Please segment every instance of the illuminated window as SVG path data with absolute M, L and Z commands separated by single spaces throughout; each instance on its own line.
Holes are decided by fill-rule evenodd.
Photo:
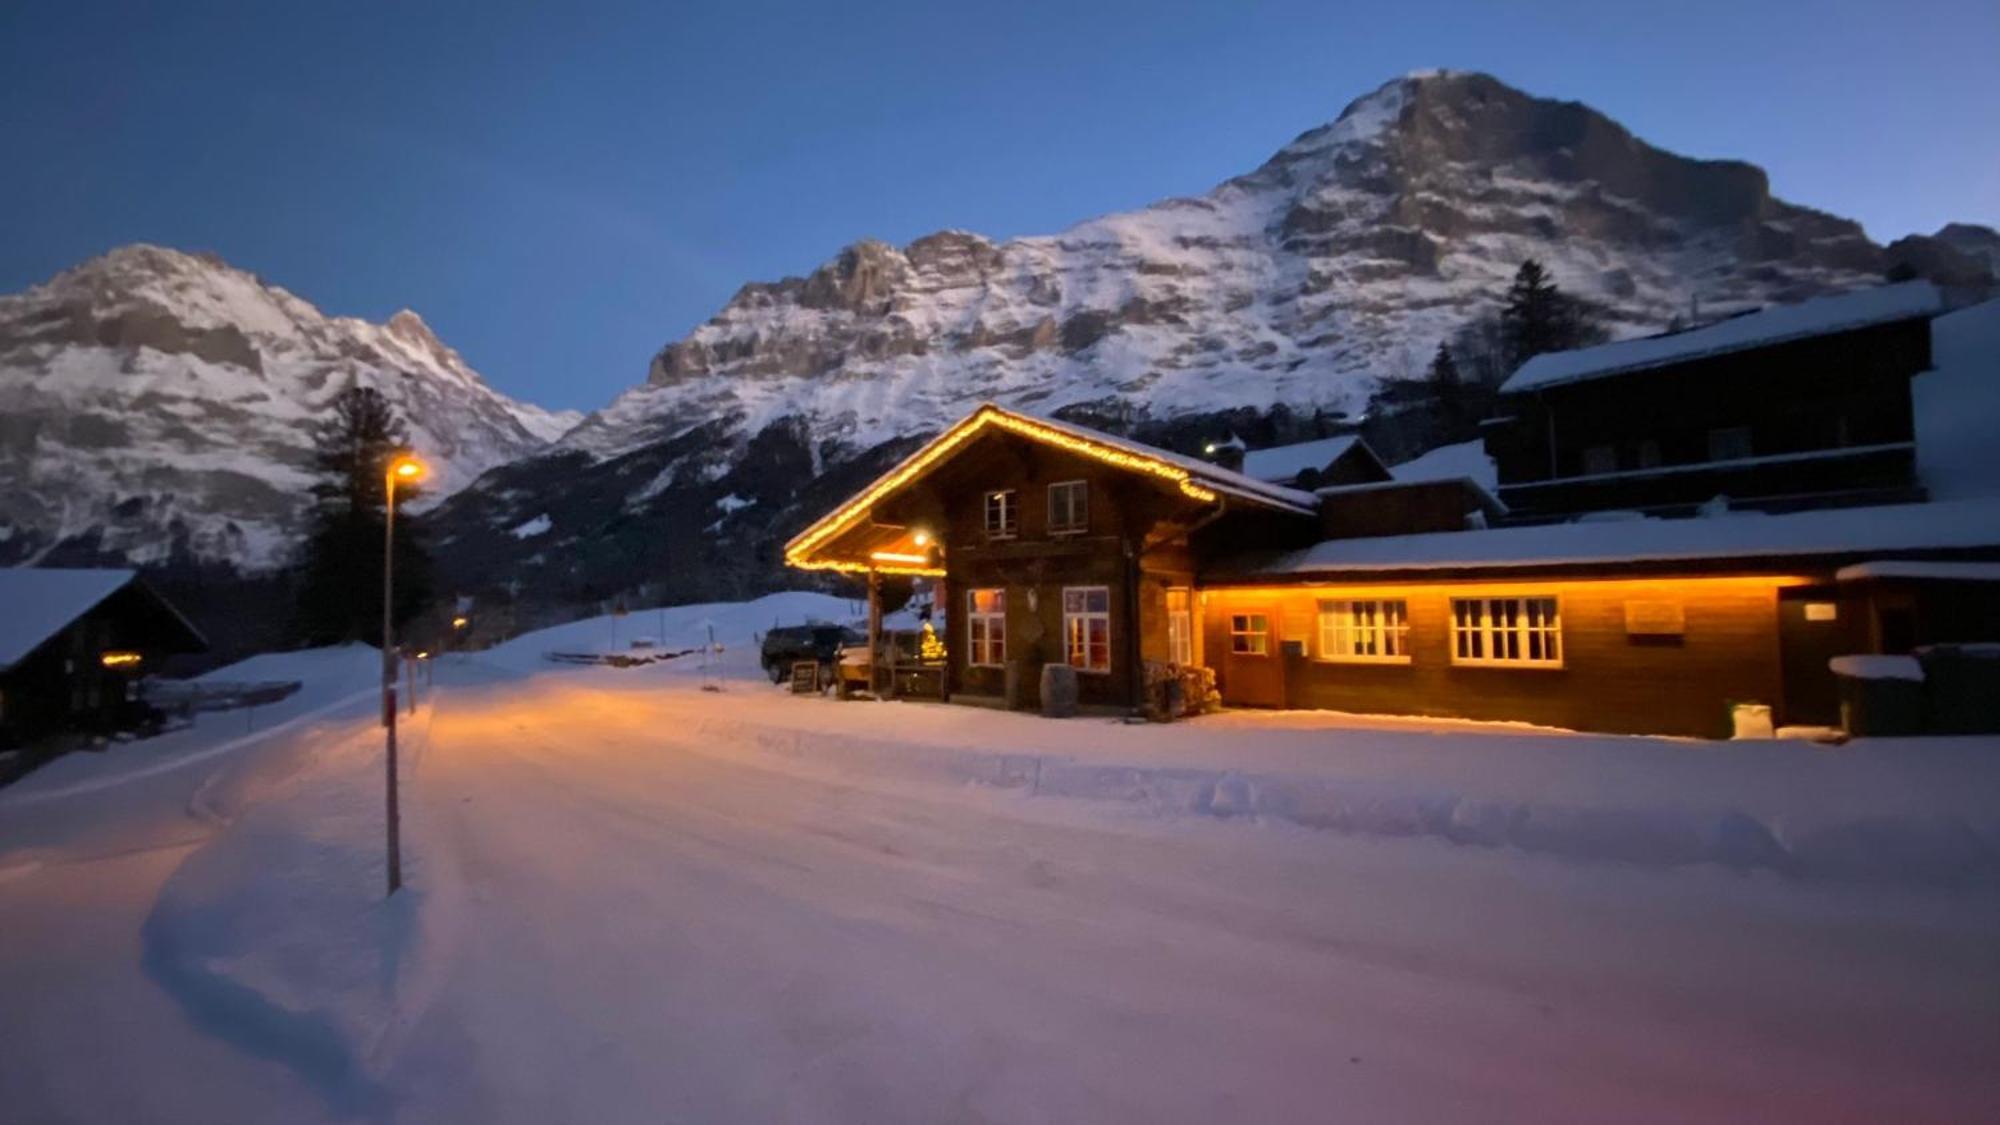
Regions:
M 974 589 L 967 592 L 968 650 L 970 664 L 974 666 L 1002 666 L 1006 658 L 1005 593 L 1004 589 Z
M 1013 539 L 1018 533 L 1018 499 L 1015 490 L 988 491 L 985 495 L 985 506 L 984 523 L 986 536 L 990 539 Z
M 1269 627 L 1267 615 L 1262 614 L 1240 614 L 1230 616 L 1230 644 L 1232 653 L 1242 655 L 1266 655 L 1269 651 Z
M 1063 625 L 1067 662 L 1082 671 L 1105 672 L 1110 670 L 1111 631 L 1108 586 L 1064 587 L 1063 592 Z
M 1321 658 L 1331 660 L 1408 662 L 1406 602 L 1402 600 L 1328 600 L 1320 602 L 1318 619 Z
M 1051 534 L 1080 533 L 1088 528 L 1088 511 L 1087 482 L 1078 480 L 1054 483 L 1048 486 L 1048 527 Z
M 1453 598 L 1453 663 L 1463 665 L 1560 667 L 1562 662 L 1558 601 L 1551 597 L 1518 598 Z
M 1167 631 L 1170 663 L 1184 666 L 1192 664 L 1192 620 L 1190 591 L 1185 588 L 1171 588 L 1166 591 Z
M 1750 458 L 1753 454 L 1751 429 L 1746 426 L 1711 429 L 1708 434 L 1708 452 L 1710 461 L 1724 461 Z

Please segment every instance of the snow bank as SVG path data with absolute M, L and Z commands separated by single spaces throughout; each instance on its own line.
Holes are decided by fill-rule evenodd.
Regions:
M 1710 744 L 1485 729 L 1469 722 L 1427 731 L 1417 723 L 1338 729 L 1343 716 L 1316 715 L 1317 739 L 1286 738 L 1290 715 L 1227 715 L 1159 729 L 1077 720 L 1061 723 L 969 709 L 791 699 L 754 716 L 739 708 L 692 718 L 700 745 L 749 746 L 809 769 L 892 774 L 911 781 L 991 787 L 1035 796 L 1118 802 L 1168 816 L 1249 817 L 1368 836 L 1437 838 L 1457 844 L 1665 867 L 1708 864 L 1808 878 L 1954 885 L 2000 883 L 2000 748 L 1993 739 L 1862 740 L 1839 751 L 1786 742 Z M 938 724 L 926 712 L 943 712 L 946 725 L 974 724 L 978 735 L 931 738 Z M 1041 727 L 1042 737 L 1009 742 L 1021 721 Z
M 143 970 L 178 1002 L 195 1026 L 252 1054 L 282 1063 L 308 1083 L 340 1116 L 380 1111 L 387 1099 L 381 1071 L 403 1033 L 439 989 L 457 918 L 455 879 L 427 868 L 428 849 L 406 850 L 406 886 L 393 899 L 385 896 L 380 728 L 364 722 L 315 757 L 314 768 L 296 778 L 283 796 L 230 794 L 217 801 L 229 828 L 190 855 L 164 886 L 142 930 Z M 427 708 L 404 725 L 404 783 L 422 752 L 430 712 Z M 422 830 L 405 811 L 405 840 L 414 841 Z

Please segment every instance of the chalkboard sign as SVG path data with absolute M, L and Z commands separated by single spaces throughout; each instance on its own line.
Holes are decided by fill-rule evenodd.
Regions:
M 813 694 L 819 690 L 818 676 L 819 672 L 819 664 L 815 661 L 795 661 L 792 667 L 792 693 L 797 694 Z

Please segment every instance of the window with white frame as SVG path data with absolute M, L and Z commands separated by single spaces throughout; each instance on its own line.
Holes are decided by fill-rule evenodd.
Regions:
M 1168 588 L 1166 592 L 1166 607 L 1169 659 L 1171 663 L 1184 666 L 1193 664 L 1192 647 L 1191 591 L 1186 588 Z
M 1452 598 L 1453 622 L 1453 663 L 1465 665 L 1560 667 L 1562 663 L 1560 619 L 1557 598 L 1550 597 Z
M 1048 529 L 1051 534 L 1067 534 L 1083 532 L 1088 528 L 1088 486 L 1085 480 L 1052 483 L 1048 487 Z
M 1239 655 L 1267 655 L 1269 651 L 1269 621 L 1267 615 L 1259 613 L 1233 614 L 1230 619 L 1230 652 Z
M 1063 592 L 1063 624 L 1067 662 L 1081 671 L 1104 672 L 1110 671 L 1111 633 L 1109 588 L 1102 586 L 1064 587 Z
M 1006 658 L 1005 590 L 995 589 L 972 589 L 967 592 L 968 651 L 970 664 L 974 666 L 1002 666 Z
M 1318 620 L 1321 658 L 1329 660 L 1399 662 L 1409 661 L 1406 601 L 1397 600 L 1323 600 L 1319 603 Z
M 988 539 L 1010 539 L 1018 535 L 1018 493 L 1012 489 L 985 492 L 984 507 L 984 521 L 985 533 Z

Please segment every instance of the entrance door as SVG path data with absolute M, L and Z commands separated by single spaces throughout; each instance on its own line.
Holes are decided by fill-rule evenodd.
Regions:
M 1795 725 L 1838 725 L 1840 718 L 1838 687 L 1828 663 L 1833 657 L 1863 651 L 1858 645 L 1858 622 L 1847 621 L 1849 608 L 1839 602 L 1834 587 L 1802 588 L 1781 589 L 1779 600 L 1779 635 L 1783 699 L 1779 714 L 1780 723 Z
M 1285 700 L 1284 666 L 1275 611 L 1266 608 L 1233 608 L 1223 621 L 1226 631 L 1223 645 L 1224 659 L 1221 688 L 1226 703 L 1239 706 L 1282 707 Z

